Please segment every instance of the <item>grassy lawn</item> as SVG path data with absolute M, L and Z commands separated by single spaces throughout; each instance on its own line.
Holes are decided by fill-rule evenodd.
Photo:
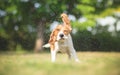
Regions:
M 81 63 L 77 63 L 72 60 L 73 61 L 69 61 L 66 54 L 60 54 L 60 52 L 57 56 L 57 61 L 55 63 L 51 63 L 50 60 L 50 53 L 40 53 L 36 54 L 30 53 L 25 54 L 11 53 L 0 53 L 0 75 L 120 75 L 120 53 L 110 52 L 78 52 L 77 54 L 79 58 L 81 61 Z

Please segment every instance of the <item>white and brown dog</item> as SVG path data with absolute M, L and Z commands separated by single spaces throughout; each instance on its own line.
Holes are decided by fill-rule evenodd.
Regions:
M 79 59 L 77 57 L 76 52 L 73 45 L 72 39 L 70 33 L 72 29 L 70 24 L 70 20 L 69 20 L 67 15 L 64 13 L 62 15 L 61 13 L 62 22 L 63 20 L 63 25 L 58 25 L 52 32 L 50 36 L 49 43 L 44 45 L 43 47 L 50 47 L 51 51 L 51 61 L 54 62 L 56 58 L 56 54 L 58 51 L 62 52 L 66 52 L 68 55 L 69 59 L 71 59 L 73 57 L 77 63 L 78 61 L 79 63 Z

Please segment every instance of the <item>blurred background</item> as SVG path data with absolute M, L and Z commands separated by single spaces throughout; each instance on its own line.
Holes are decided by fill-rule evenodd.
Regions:
M 73 29 L 71 34 L 73 38 L 74 45 L 77 51 L 120 51 L 120 0 L 61 0 L 13 0 L 0 0 L 0 51 L 22 51 L 20 50 L 29 51 L 33 51 L 37 52 L 41 50 L 43 50 L 42 45 L 48 42 L 50 34 L 52 30 L 57 25 L 62 23 L 60 16 L 61 13 L 67 13 L 71 21 L 71 25 Z

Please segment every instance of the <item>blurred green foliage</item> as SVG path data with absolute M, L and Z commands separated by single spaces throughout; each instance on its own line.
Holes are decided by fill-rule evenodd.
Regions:
M 51 23 L 54 21 L 58 21 L 61 22 L 61 20 L 59 17 L 61 13 L 66 12 L 68 15 L 71 14 L 75 16 L 76 20 L 71 22 L 72 27 L 77 30 L 76 33 L 72 34 L 75 47 L 78 50 L 84 51 L 89 50 L 94 51 L 98 50 L 111 51 L 119 51 L 120 47 L 120 38 L 119 40 L 120 35 L 120 31 L 115 31 L 116 36 L 110 36 L 112 35 L 110 34 L 114 32 L 110 32 L 107 31 L 108 27 L 107 26 L 103 26 L 97 25 L 96 20 L 98 18 L 100 18 L 108 16 L 112 16 L 118 20 L 120 19 L 116 16 L 114 16 L 114 12 L 116 11 L 120 12 L 120 4 L 119 6 L 120 1 L 118 0 L 70 0 L 63 0 L 65 1 L 57 0 L 0 0 L 0 50 L 4 50 L 2 51 L 9 50 L 14 50 L 12 51 L 18 50 L 19 46 L 21 48 L 19 49 L 31 50 L 34 48 L 35 40 L 38 37 L 42 37 L 46 44 L 47 40 L 48 42 L 50 32 L 49 28 Z M 79 21 L 80 18 L 85 18 L 86 20 L 82 22 Z M 94 35 L 93 33 L 96 29 L 96 33 Z M 102 32 L 97 32 L 100 31 Z

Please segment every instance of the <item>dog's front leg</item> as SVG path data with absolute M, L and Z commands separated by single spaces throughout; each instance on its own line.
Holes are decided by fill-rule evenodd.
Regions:
M 58 51 L 54 50 L 51 50 L 51 61 L 54 62 L 55 62 L 56 58 L 56 52 Z

